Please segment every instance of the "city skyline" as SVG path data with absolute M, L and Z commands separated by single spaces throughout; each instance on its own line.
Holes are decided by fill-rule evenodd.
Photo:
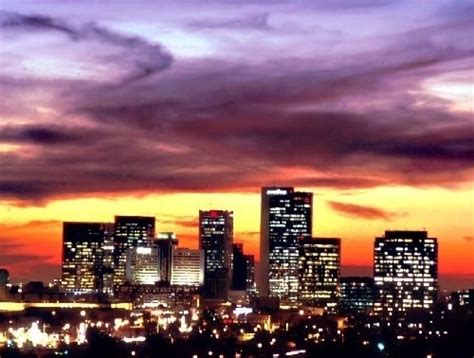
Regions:
M 82 222 L 84 221 L 66 222 L 62 222 L 62 242 L 61 247 L 63 247 L 62 257 L 58 267 L 59 273 L 44 281 L 53 282 L 54 279 L 64 280 L 64 260 L 68 260 L 71 244 L 66 233 L 69 226 L 75 227 L 76 226 L 83 231 L 85 227 L 88 230 L 92 229 L 92 235 L 96 235 L 93 230 L 102 230 L 102 235 L 101 244 L 104 248 L 104 252 L 100 254 L 101 260 L 103 254 L 104 266 L 106 268 L 108 264 L 108 260 L 113 260 L 121 257 L 120 253 L 115 252 L 114 254 L 113 246 L 117 249 L 117 244 L 120 244 L 120 239 L 113 245 L 114 237 L 113 232 L 121 234 L 119 229 L 122 221 L 126 223 L 132 223 L 132 238 L 139 241 L 145 231 L 150 230 L 154 233 L 156 232 L 156 237 L 149 236 L 147 240 L 150 241 L 143 247 L 155 247 L 160 240 L 163 242 L 165 237 L 174 238 L 174 245 L 184 250 L 189 250 L 187 243 L 180 243 L 178 246 L 179 238 L 174 232 L 166 232 L 158 231 L 155 224 L 158 221 L 156 217 L 146 216 L 128 215 L 130 216 L 115 215 L 115 223 L 105 222 Z M 355 268 L 346 267 L 342 264 L 341 253 L 343 245 L 341 242 L 341 238 L 333 238 L 331 239 L 318 237 L 314 237 L 313 233 L 309 233 L 299 236 L 301 242 L 306 242 L 302 239 L 310 240 L 308 242 L 312 242 L 316 243 L 321 242 L 323 243 L 328 240 L 338 240 L 338 265 L 341 269 L 340 277 L 363 276 L 367 276 L 374 277 L 375 264 L 376 262 L 375 251 L 372 251 L 374 255 L 371 256 L 371 261 L 369 266 L 360 266 Z M 212 220 L 208 222 L 205 220 L 205 225 L 211 224 L 209 227 L 213 233 L 218 228 L 217 232 L 218 236 L 222 234 L 220 227 L 228 219 L 223 219 L 229 216 L 231 217 L 230 233 L 232 233 L 232 229 L 234 216 L 232 211 L 217 209 L 211 209 L 209 210 L 200 210 L 197 218 L 203 218 L 206 220 Z M 312 199 L 313 193 L 294 191 L 294 188 L 286 187 L 285 190 L 290 190 L 289 194 L 282 196 L 284 203 L 286 198 L 290 198 L 294 195 L 297 199 L 301 200 L 307 197 Z M 453 290 L 453 288 L 460 289 L 465 282 L 461 281 L 453 283 L 448 281 L 447 285 L 442 279 L 437 281 L 441 290 Z M 10 272 L 10 276 L 13 273 L 12 277 L 18 281 L 26 282 L 31 281 L 40 280 L 33 276 L 27 277 L 23 280 L 16 277 L 14 272 Z M 278 191 L 283 189 L 280 187 L 262 187 L 262 199 L 265 197 L 268 190 L 274 190 Z M 415 235 L 421 235 L 426 234 L 426 229 L 413 229 L 404 232 L 411 233 L 415 233 Z M 257 286 L 258 286 L 265 291 L 266 286 L 265 281 L 256 277 Z M 376 235 L 372 242 L 372 250 L 377 246 L 377 242 L 382 239 Z M 232 252 L 234 244 L 238 246 L 242 249 L 244 246 L 244 242 L 234 242 L 231 248 L 226 248 Z M 256 261 L 258 267 L 257 272 L 262 274 L 263 270 L 261 266 L 261 261 Z M 400 232 L 400 230 L 389 229 L 384 231 L 385 233 Z M 202 251 L 203 259 L 206 255 L 204 249 L 199 249 L 199 243 L 197 248 L 190 248 Z M 439 264 L 438 255 L 437 253 L 436 262 L 436 272 L 438 272 Z M 84 231 L 83 236 L 87 243 L 87 236 L 91 234 Z M 110 244 L 113 244 L 111 254 L 107 254 Z M 127 249 L 127 266 L 129 261 L 129 255 L 131 252 Z M 231 287 L 232 278 L 228 277 L 228 286 Z M 241 252 L 247 255 L 251 252 L 247 249 Z M 81 252 L 81 247 L 73 249 L 76 251 Z M 311 207 L 312 205 L 309 199 L 306 203 Z M 84 263 L 87 263 L 90 258 L 86 257 Z M 265 224 L 271 226 L 271 221 Z M 3 268 L 9 268 L 9 265 L 5 265 Z M 85 248 L 89 249 L 89 242 Z M 104 276 L 104 285 L 106 281 L 106 276 Z M 87 251 L 85 255 L 91 255 Z M 113 255 L 108 259 L 107 255 Z M 158 276 L 160 271 L 158 268 L 157 274 Z M 276 293 L 273 293 L 273 295 L 280 296 Z M 279 203 L 281 199 L 274 202 Z M 262 210 L 264 205 L 262 200 Z M 111 238 L 112 242 L 107 242 Z M 301 250 L 299 253 L 301 259 Z M 159 256 L 155 255 L 157 260 Z M 114 280 L 116 280 L 116 276 L 114 275 Z M 467 285 L 470 284 L 468 280 L 467 281 Z M 135 224 L 134 220 L 138 220 Z M 74 234 L 79 238 L 78 234 Z M 106 286 L 103 287 L 107 291 Z M 251 254 L 252 258 L 255 255 Z M 200 239 L 198 235 L 198 242 Z M 157 269 L 159 265 L 157 262 Z M 63 273 L 61 276 L 61 269 Z M 254 274 L 258 277 L 257 273 Z M 142 227 L 139 225 L 145 225 Z M 218 248 L 219 246 L 214 247 Z
M 192 220 L 196 226 L 196 242 L 190 241 L 188 237 L 184 236 L 184 240 L 180 240 L 180 235 L 173 232 L 165 232 L 156 224 L 160 222 L 159 217 L 136 215 L 114 215 L 115 220 L 119 219 L 130 220 L 137 219 L 142 220 L 146 220 L 157 236 L 156 239 L 163 234 L 174 235 L 179 243 L 180 248 L 190 248 L 195 249 L 199 248 L 199 215 L 204 212 L 209 213 L 232 213 L 232 210 L 222 209 L 208 209 L 206 210 L 201 210 L 197 213 L 195 222 Z M 371 255 L 370 260 L 367 265 L 345 265 L 341 259 L 342 276 L 360 275 L 365 276 L 372 276 L 373 272 L 373 255 Z M 43 280 L 48 282 L 61 277 L 61 256 L 59 262 L 55 270 L 48 276 L 37 275 L 38 273 L 23 277 L 13 270 L 9 270 L 13 277 L 20 281 L 24 282 L 38 280 Z M 467 275 L 467 280 L 456 280 L 456 278 L 443 278 L 443 272 L 440 271 L 440 283 L 441 289 L 451 290 L 465 287 L 462 285 L 470 284 L 472 275 Z M 102 222 L 74 221 L 58 222 L 61 227 L 61 236 L 59 246 L 60 252 L 63 245 L 64 236 L 63 229 L 63 224 L 98 225 L 104 227 L 110 226 L 113 234 L 113 220 L 106 220 Z M 249 250 L 247 246 L 252 247 L 252 244 L 246 245 L 246 241 L 236 239 L 235 243 L 245 246 L 245 254 L 255 254 L 252 249 Z M 372 239 L 370 250 L 373 251 L 373 246 L 381 233 L 377 233 Z M 280 190 L 282 187 L 262 187 L 262 192 L 265 190 Z M 308 193 L 297 191 L 291 192 L 294 194 L 308 195 L 312 197 L 313 193 Z M 256 246 L 260 245 L 260 234 L 258 231 L 254 236 L 257 241 Z M 256 262 L 259 266 L 257 270 L 261 275 L 262 269 L 260 266 L 260 258 L 257 256 Z M 427 230 L 427 228 L 415 228 L 411 231 L 420 232 Z M 341 252 L 343 252 L 345 240 L 341 237 Z M 387 228 L 381 232 L 388 230 L 397 230 L 397 228 Z M 8 269 L 12 266 L 8 265 L 2 266 Z M 312 235 L 318 237 L 318 231 Z M 149 240 L 153 240 L 151 236 Z M 256 282 L 260 282 L 259 278 Z
M 73 3 L 50 0 L 41 2 L 3 0 L 0 10 L 1 61 L 0 144 L 0 267 L 8 267 L 14 278 L 49 280 L 60 275 L 62 222 L 111 222 L 116 215 L 156 216 L 156 231 L 176 232 L 182 247 L 198 248 L 198 210 L 223 209 L 235 212 L 234 239 L 259 260 L 260 210 L 260 188 L 268 185 L 297 187 L 301 191 L 314 193 L 313 235 L 320 237 L 341 237 L 343 274 L 371 274 L 373 239 L 388 229 L 424 229 L 438 239 L 441 286 L 463 288 L 474 281 L 474 266 L 470 255 L 474 248 L 473 169 L 473 83 L 472 2 L 443 0 L 417 3 L 386 1 L 282 1 L 196 2 L 117 2 L 113 5 L 91 0 Z

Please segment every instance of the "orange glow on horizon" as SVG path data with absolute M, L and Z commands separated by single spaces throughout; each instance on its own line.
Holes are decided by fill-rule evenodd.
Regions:
M 348 191 L 344 192 L 311 188 L 296 188 L 314 192 L 313 237 L 342 237 L 342 264 L 348 266 L 372 266 L 373 241 L 376 236 L 381 236 L 386 229 L 426 229 L 430 236 L 439 238 L 439 252 L 440 272 L 446 274 L 474 274 L 474 265 L 471 258 L 474 242 L 473 220 L 458 220 L 472 214 L 472 189 L 468 187 L 452 190 L 435 188 L 419 189 L 404 187 L 384 187 L 376 189 Z M 148 215 L 157 217 L 157 231 L 176 231 L 181 247 L 198 248 L 197 216 L 200 209 L 225 209 L 234 211 L 234 242 L 244 243 L 244 252 L 259 256 L 260 195 L 256 193 L 196 194 L 185 193 L 160 195 L 152 194 L 140 197 L 127 196 L 115 197 L 70 199 L 51 201 L 43 207 L 10 205 L 0 205 L 1 229 L 0 245 L 6 245 L 3 254 L 14 255 L 36 255 L 45 262 L 59 266 L 61 259 L 61 245 L 62 221 L 93 221 L 112 222 L 115 215 Z M 377 208 L 391 213 L 389 219 L 357 217 L 358 213 L 341 213 L 332 208 L 329 202 L 350 203 L 357 206 Z M 18 265 L 6 265 L 12 269 L 11 276 L 16 277 Z M 26 268 L 31 262 L 24 262 Z

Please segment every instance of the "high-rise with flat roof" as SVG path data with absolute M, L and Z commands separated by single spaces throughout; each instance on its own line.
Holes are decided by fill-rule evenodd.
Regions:
M 257 292 L 255 277 L 255 260 L 254 255 L 244 255 L 246 266 L 246 286 L 247 296 L 249 297 L 254 296 L 258 293 Z
M 103 252 L 103 281 L 104 293 L 107 293 L 109 295 L 113 295 L 113 289 L 114 267 L 114 227 L 115 227 L 114 223 L 104 223 L 104 241 L 102 246 Z
M 103 292 L 103 248 L 105 225 L 101 223 L 67 222 L 63 222 L 63 229 L 62 271 L 61 285 L 65 290 L 76 294 L 95 293 Z
M 339 297 L 340 260 L 341 240 L 338 238 L 316 238 L 306 237 L 300 239 L 299 258 L 299 300 L 307 306 L 322 307 L 326 308 L 333 311 L 338 302 Z
M 190 286 L 202 286 L 204 283 L 204 254 L 202 250 L 185 248 L 176 248 L 173 253 L 173 261 L 171 285 Z
M 246 291 L 247 267 L 245 257 L 243 250 L 243 244 L 239 243 L 237 244 L 233 244 L 233 257 L 232 262 L 233 266 L 232 289 L 233 290 Z
M 349 277 L 342 277 L 340 281 L 340 289 L 341 293 L 340 302 L 340 311 L 347 313 L 367 313 L 372 311 L 374 306 L 375 290 L 374 281 L 372 277 L 358 276 L 351 276 Z
M 127 253 L 129 248 L 134 248 L 138 247 L 147 248 L 151 247 L 155 233 L 155 217 L 129 216 L 115 216 L 114 243 L 114 284 L 119 285 L 124 283 L 126 279 L 126 273 Z
M 263 187 L 261 195 L 261 236 L 260 240 L 261 256 L 261 279 L 260 296 L 278 297 L 283 301 L 296 302 L 298 295 L 298 274 L 299 238 L 312 235 L 312 205 L 313 197 L 312 193 L 302 192 L 295 192 L 292 187 Z
M 173 262 L 173 252 L 178 242 L 175 232 L 160 232 L 155 240 L 154 245 L 157 247 L 158 263 L 159 281 L 164 282 L 171 283 L 171 278 Z
M 152 285 L 160 281 L 158 265 L 158 256 L 157 247 L 154 245 L 147 247 L 140 246 L 136 247 L 130 247 L 127 249 L 126 272 L 126 281 L 132 284 L 145 285 Z
M 376 237 L 374 245 L 374 279 L 377 295 L 374 307 L 374 312 L 383 318 L 388 319 L 402 318 L 410 311 L 414 310 L 431 312 L 436 301 L 438 289 L 438 248 L 437 239 L 429 237 L 427 231 L 386 231 L 384 237 Z
M 204 294 L 206 298 L 227 299 L 228 292 L 232 278 L 232 255 L 233 233 L 233 212 L 224 210 L 199 211 L 199 240 L 200 248 L 204 253 Z

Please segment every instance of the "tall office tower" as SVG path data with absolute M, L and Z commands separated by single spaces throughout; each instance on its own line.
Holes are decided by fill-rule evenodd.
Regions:
M 204 252 L 200 250 L 184 248 L 175 248 L 173 255 L 173 263 L 171 283 L 172 285 L 193 286 L 202 286 L 204 283 Z
M 158 263 L 159 281 L 171 283 L 172 268 L 173 264 L 173 253 L 174 247 L 178 244 L 178 240 L 176 238 L 176 234 L 172 232 L 160 232 L 157 237 L 154 244 L 156 245 L 157 249 L 158 259 Z
M 145 285 L 152 285 L 159 281 L 158 257 L 157 246 L 143 247 L 139 246 L 137 247 L 130 247 L 127 249 L 126 272 L 126 281 L 132 284 Z
M 429 238 L 426 231 L 386 231 L 385 236 L 376 238 L 374 245 L 374 279 L 377 292 L 377 296 L 374 307 L 375 313 L 386 319 L 396 319 L 403 318 L 407 312 L 415 309 L 427 312 L 431 312 L 437 297 L 438 279 L 438 266 L 437 262 L 438 252 L 437 238 Z
M 232 277 L 232 254 L 233 232 L 233 211 L 211 210 L 209 211 L 199 211 L 199 229 L 200 247 L 204 252 L 204 294 L 206 298 L 227 299 L 228 291 Z
M 104 240 L 104 224 L 100 223 L 64 222 L 63 227 L 62 275 L 61 285 L 66 291 L 78 294 L 87 293 L 94 293 L 101 292 L 103 288 L 103 252 L 102 247 Z
M 243 244 L 237 243 L 239 244 L 233 244 L 233 254 L 232 265 L 233 263 L 232 270 L 233 274 L 232 279 L 232 290 L 242 291 L 246 290 L 247 266 L 244 253 L 243 252 Z
M 340 287 L 341 294 L 340 301 L 340 308 L 341 312 L 350 313 L 367 313 L 373 310 L 374 305 L 375 293 L 374 279 L 370 277 L 355 276 L 351 277 L 342 277 Z
M 256 288 L 255 273 L 255 262 L 254 255 L 244 255 L 244 257 L 246 265 L 246 287 L 247 295 L 250 296 L 255 296 L 257 292 Z
M 126 278 L 126 270 L 127 250 L 132 247 L 151 247 L 153 239 L 155 236 L 155 217 L 125 216 L 115 216 L 114 243 L 114 285 L 119 285 L 124 283 Z
M 260 291 L 261 296 L 279 297 L 283 301 L 296 301 L 298 293 L 298 274 L 299 238 L 312 235 L 312 193 L 302 192 L 296 192 L 290 187 L 279 188 L 275 187 L 263 187 L 262 191 L 261 204 L 261 237 L 260 241 L 262 277 Z
M 341 242 L 339 238 L 314 238 L 306 237 L 300 239 L 299 258 L 299 300 L 309 306 L 324 307 L 332 311 L 338 303 L 339 295 L 340 259 Z
M 113 288 L 114 266 L 114 223 L 104 223 L 104 241 L 102 246 L 103 252 L 103 292 L 109 295 L 113 295 Z

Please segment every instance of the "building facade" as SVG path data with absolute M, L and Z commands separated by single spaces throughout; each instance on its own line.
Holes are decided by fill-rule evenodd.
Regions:
M 101 223 L 63 222 L 63 229 L 62 271 L 61 285 L 64 290 L 78 294 L 98 293 L 103 291 L 103 249 L 105 225 Z
M 152 243 L 155 236 L 155 217 L 127 216 L 115 216 L 114 241 L 114 284 L 117 285 L 123 284 L 126 280 L 126 273 L 127 253 L 129 248 L 143 247 L 148 248 L 152 246 Z
M 350 277 L 342 277 L 340 281 L 340 290 L 341 294 L 340 299 L 340 310 L 345 313 L 368 313 L 373 311 L 375 296 L 374 278 L 362 276 L 352 276 Z
M 202 286 L 204 283 L 204 254 L 202 250 L 185 248 L 176 248 L 173 253 L 173 262 L 171 282 L 172 285 L 189 286 Z
M 208 211 L 199 211 L 199 228 L 200 248 L 204 253 L 204 294 L 206 298 L 227 299 L 228 292 L 232 278 L 232 255 L 233 233 L 233 211 L 212 210 Z
M 323 307 L 329 310 L 334 310 L 339 300 L 340 257 L 341 241 L 339 238 L 316 238 L 306 237 L 300 239 L 299 256 L 299 261 L 298 265 L 299 273 L 299 299 L 304 305 L 316 307 Z
M 416 310 L 420 311 L 431 312 L 436 301 L 438 289 L 438 246 L 436 238 L 429 238 L 427 231 L 386 231 L 384 236 L 375 239 L 374 248 L 374 279 L 377 295 L 374 306 L 375 313 L 386 319 L 395 319 L 402 318 L 410 311 Z
M 257 290 L 255 278 L 255 260 L 254 255 L 244 255 L 246 266 L 246 286 L 247 296 L 250 297 L 255 297 L 257 294 Z
M 299 240 L 302 237 L 312 236 L 312 205 L 313 197 L 312 193 L 302 192 L 296 192 L 290 187 L 279 188 L 273 187 L 263 187 L 262 192 L 261 223 L 261 241 L 260 239 L 262 273 L 260 295 L 265 296 L 277 297 L 283 301 L 297 302 L 298 294 L 298 286 L 299 276 L 298 272 Z
M 157 237 L 154 243 L 156 245 L 158 258 L 158 263 L 159 281 L 164 282 L 170 283 L 171 279 L 173 264 L 173 252 L 178 243 L 175 233 L 171 232 L 162 232 L 158 233 Z
M 160 279 L 158 265 L 158 252 L 157 247 L 154 245 L 149 247 L 130 247 L 127 249 L 126 272 L 126 281 L 132 284 L 143 285 L 151 285 L 157 283 Z
M 109 295 L 113 295 L 114 263 L 114 230 L 115 226 L 114 223 L 104 223 L 104 241 L 102 246 L 103 252 L 103 292 Z
M 242 291 L 246 291 L 247 267 L 245 257 L 243 250 L 243 244 L 233 244 L 233 257 L 232 261 L 233 267 L 232 290 Z

